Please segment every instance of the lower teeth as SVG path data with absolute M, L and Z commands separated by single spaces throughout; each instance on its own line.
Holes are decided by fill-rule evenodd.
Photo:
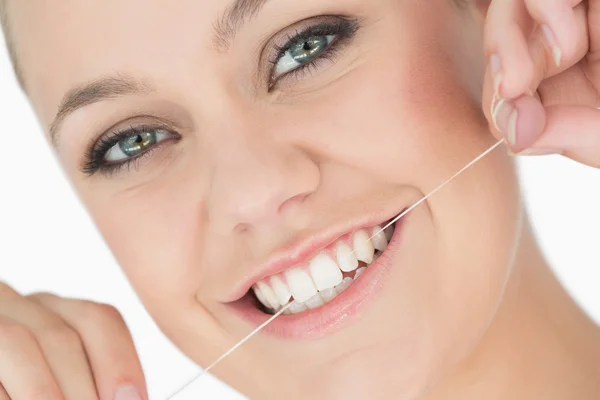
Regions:
M 288 307 L 283 313 L 288 315 L 293 314 L 297 314 L 312 309 L 318 308 L 330 302 L 343 292 L 357 279 L 364 273 L 369 265 L 360 261 L 359 268 L 351 272 L 343 272 L 344 280 L 333 288 L 324 289 L 318 292 L 312 297 L 302 303 L 296 302 L 292 296 L 286 305 L 280 306 L 274 309 L 264 304 L 273 304 L 273 301 L 270 302 L 266 299 L 259 300 L 255 291 L 254 296 L 258 303 L 257 307 L 264 312 L 268 314 L 275 314 L 284 307 Z M 390 242 L 394 233 L 395 225 L 390 225 L 384 231 L 387 241 Z M 382 251 L 376 250 L 373 259 L 369 264 L 371 264 L 381 256 Z
M 354 271 L 354 277 L 346 276 L 340 284 L 333 288 L 325 289 L 319 292 L 311 298 L 302 303 L 299 303 L 291 299 L 291 305 L 287 304 L 288 308 L 283 313 L 287 315 L 295 314 L 309 310 L 318 308 L 328 303 L 346 290 L 357 279 L 367 270 L 367 266 L 363 266 Z M 382 254 L 378 250 L 375 254 L 375 260 Z M 274 314 L 278 310 L 272 310 L 268 309 L 268 312 Z
M 331 301 L 336 297 L 343 292 L 354 282 L 354 278 L 346 277 L 343 281 L 334 288 L 325 289 L 325 290 L 318 293 L 303 303 L 299 303 L 293 300 L 292 299 L 292 304 L 288 309 L 284 311 L 284 314 L 296 314 L 311 309 L 315 309 L 320 307 Z

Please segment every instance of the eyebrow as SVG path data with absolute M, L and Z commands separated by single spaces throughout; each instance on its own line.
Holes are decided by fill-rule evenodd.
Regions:
M 112 76 L 104 77 L 86 84 L 71 89 L 64 97 L 59 107 L 56 116 L 50 126 L 49 130 L 52 143 L 55 147 L 58 142 L 60 125 L 68 115 L 85 106 L 98 102 L 111 99 L 122 96 L 141 94 L 145 94 L 153 91 L 153 88 L 146 83 L 140 81 L 123 75 Z
M 236 0 L 232 5 L 227 8 L 223 15 L 214 26 L 214 32 L 213 43 L 218 50 L 223 50 L 227 48 L 237 33 L 245 23 L 255 17 L 269 0 Z
M 75 111 L 85 106 L 98 102 L 122 96 L 148 93 L 153 90 L 149 85 L 129 77 L 119 75 L 102 78 L 81 86 L 73 88 L 65 95 L 56 115 L 49 128 L 52 145 L 57 146 L 59 135 L 59 128 L 66 117 Z M 227 48 L 235 37 L 237 33 L 246 22 L 255 17 L 269 0 L 235 0 L 233 4 L 228 7 L 222 16 L 214 25 L 213 42 L 217 50 L 223 50 Z

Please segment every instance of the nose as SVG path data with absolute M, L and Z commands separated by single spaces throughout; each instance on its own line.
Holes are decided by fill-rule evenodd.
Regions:
M 282 223 L 285 218 L 292 218 L 305 201 L 314 193 L 319 184 L 320 177 L 319 168 L 309 156 L 300 149 L 287 144 L 274 143 L 263 139 L 256 139 L 252 141 L 226 145 L 226 149 L 219 154 L 212 172 L 210 192 L 207 206 L 211 224 L 217 224 L 221 230 L 241 232 L 253 229 L 273 228 Z

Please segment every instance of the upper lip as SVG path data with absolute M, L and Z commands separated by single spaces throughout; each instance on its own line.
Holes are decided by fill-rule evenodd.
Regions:
M 399 212 L 391 213 L 386 214 L 382 213 L 368 215 L 350 222 L 343 223 L 321 232 L 311 235 L 307 238 L 289 244 L 272 253 L 268 260 L 264 263 L 252 269 L 249 275 L 241 282 L 236 286 L 226 302 L 232 302 L 238 300 L 244 296 L 257 281 L 284 271 L 290 268 L 307 262 L 322 249 L 335 242 L 345 235 L 360 229 L 376 226 L 397 216 Z

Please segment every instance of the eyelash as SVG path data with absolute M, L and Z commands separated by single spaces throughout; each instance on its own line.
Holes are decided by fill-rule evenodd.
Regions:
M 278 82 L 284 78 L 294 78 L 299 79 L 311 69 L 317 69 L 322 62 L 333 59 L 338 53 L 341 46 L 354 36 L 359 27 L 358 21 L 339 16 L 329 16 L 330 20 L 311 25 L 290 35 L 283 46 L 274 45 L 273 55 L 269 61 L 270 65 L 268 90 L 272 91 Z M 176 133 L 164 126 L 148 125 L 138 125 L 104 135 L 95 143 L 91 145 L 85 157 L 86 161 L 81 170 L 89 177 L 99 171 L 103 174 L 109 176 L 115 175 L 125 168 L 136 169 L 142 159 L 149 156 L 161 146 L 162 142 L 157 143 L 144 152 L 136 156 L 114 163 L 108 162 L 104 159 L 111 148 L 127 138 L 143 132 L 156 132 L 160 130 L 165 130 L 178 137 Z M 337 38 L 319 55 L 314 59 L 274 79 L 274 73 L 276 65 L 290 48 L 296 43 L 308 40 L 313 37 L 324 36 L 333 35 Z
M 269 72 L 270 79 L 269 86 L 269 92 L 274 89 L 278 81 L 285 77 L 301 78 L 309 69 L 318 67 L 321 62 L 333 59 L 340 52 L 340 46 L 353 37 L 359 28 L 359 24 L 357 20 L 339 16 L 332 16 L 336 21 L 326 21 L 313 25 L 307 27 L 300 31 L 296 31 L 294 35 L 289 35 L 284 45 L 275 45 L 274 54 L 269 61 L 271 66 Z M 274 78 L 274 71 L 277 64 L 291 47 L 296 43 L 306 41 L 313 37 L 333 35 L 338 37 L 318 56 L 313 60 L 275 79 Z
M 134 157 L 129 158 L 123 161 L 111 163 L 104 159 L 110 149 L 123 140 L 134 135 L 146 132 L 156 132 L 161 130 L 170 132 L 174 138 L 178 138 L 177 134 L 167 127 L 160 125 L 138 125 L 110 133 L 99 138 L 97 142 L 90 147 L 85 157 L 86 162 L 82 169 L 85 174 L 90 176 L 99 171 L 106 175 L 115 175 L 126 167 L 130 170 L 135 169 L 137 164 L 144 158 L 148 156 L 156 150 L 165 142 L 172 140 L 172 139 L 165 140 L 157 143 L 142 153 Z

